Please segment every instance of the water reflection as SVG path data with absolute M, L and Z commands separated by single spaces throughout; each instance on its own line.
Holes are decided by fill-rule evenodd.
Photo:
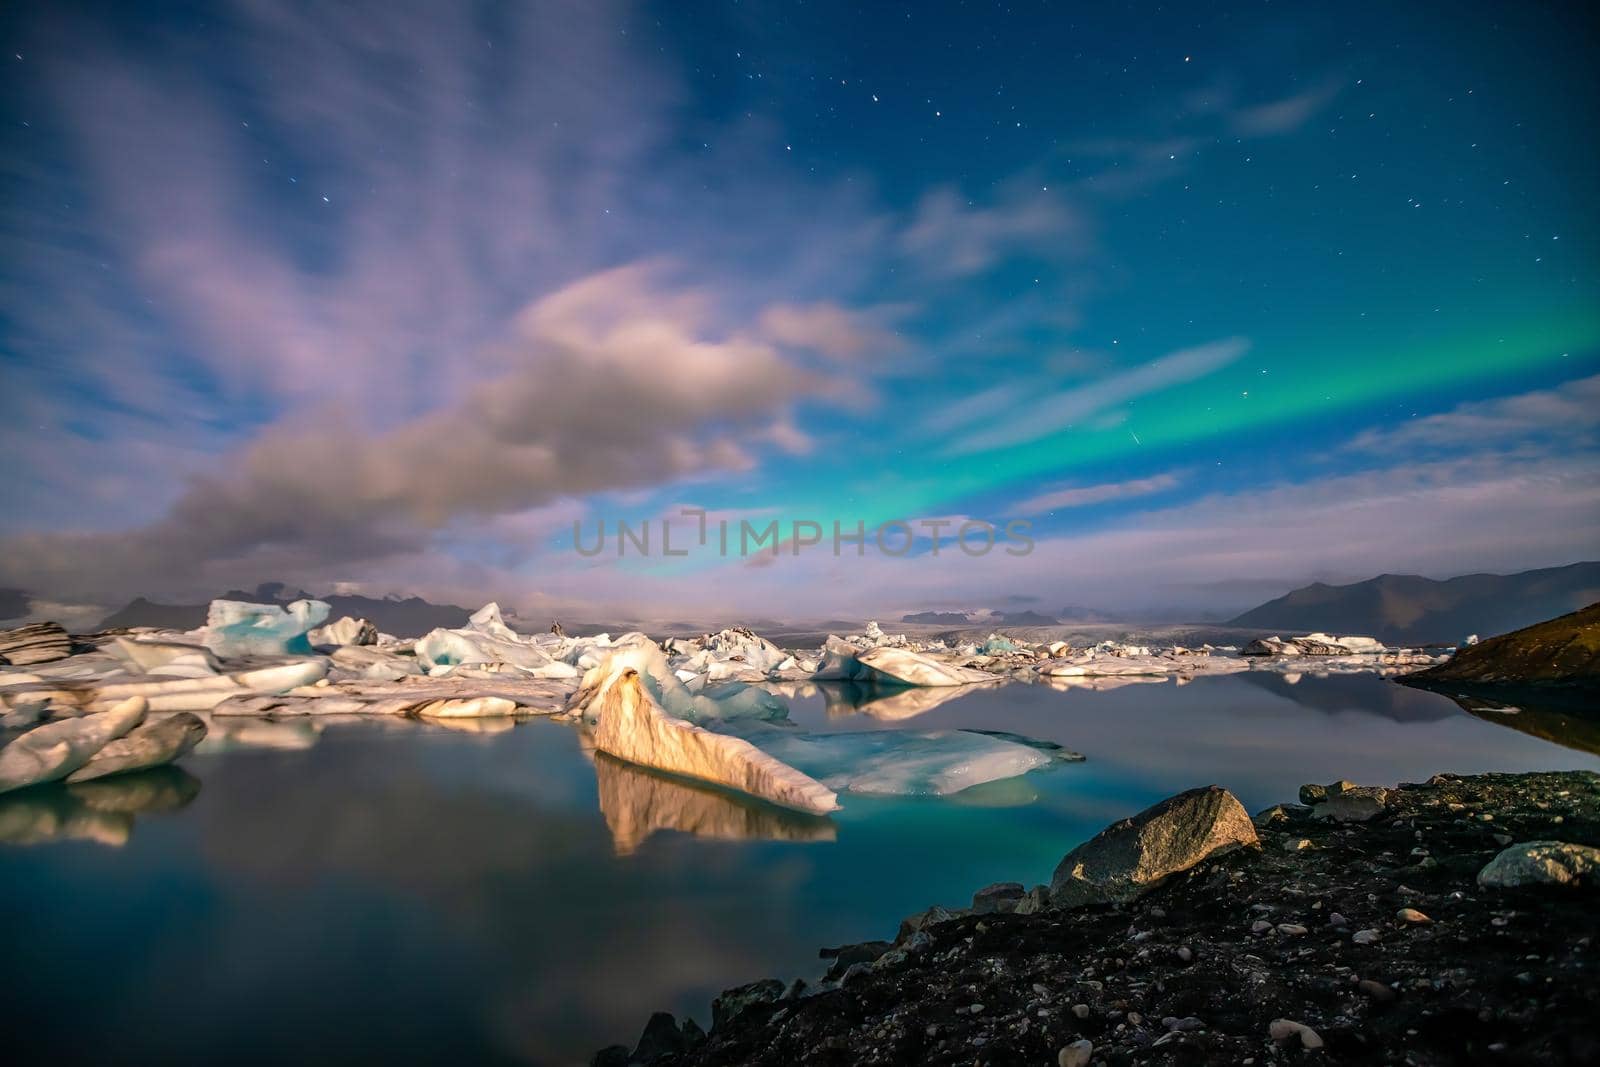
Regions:
M 665 829 L 704 838 L 730 840 L 835 841 L 837 829 L 829 818 L 808 816 L 651 772 L 597 752 L 594 757 L 599 803 L 618 855 L 632 854 L 651 834 Z
M 130 840 L 136 815 L 174 812 L 191 803 L 200 792 L 200 780 L 177 766 L 164 766 L 141 772 L 71 784 L 51 783 L 0 796 L 0 844 L 29 845 L 68 841 L 86 841 L 119 848 Z
M 859 685 L 853 681 L 818 683 L 813 688 L 820 692 L 825 702 L 826 714 L 830 719 L 845 718 L 860 714 L 882 721 L 894 721 L 914 718 L 952 701 L 979 691 L 997 688 L 1004 683 L 957 686 L 910 688 L 881 688 Z
M 1592 713 L 1575 712 L 1571 709 L 1539 703 L 1536 695 L 1535 701 L 1525 701 L 1517 697 L 1501 697 L 1489 698 L 1467 694 L 1446 694 L 1462 709 L 1475 717 L 1583 752 L 1600 754 L 1600 723 Z

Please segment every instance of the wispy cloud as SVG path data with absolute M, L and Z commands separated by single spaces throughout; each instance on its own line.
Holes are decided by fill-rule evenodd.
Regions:
M 1178 477 L 1170 472 L 1158 475 L 1119 482 L 1085 486 L 1065 487 L 1040 494 L 1018 502 L 1008 509 L 1010 513 L 1022 516 L 1030 516 L 1163 492 L 1176 487 L 1179 483 Z
M 1395 426 L 1375 428 L 1358 435 L 1347 447 L 1361 452 L 1396 453 L 1417 449 L 1477 449 L 1510 444 L 1532 438 L 1557 437 L 1568 447 L 1581 445 L 1580 437 L 1591 440 L 1600 423 L 1600 375 L 1569 381 L 1555 388 L 1531 391 L 1507 397 L 1462 404 L 1448 412 L 1412 419 Z
M 1031 399 L 985 427 L 958 438 L 945 449 L 950 454 L 967 454 L 1021 444 L 1054 434 L 1139 397 L 1205 377 L 1236 361 L 1249 349 L 1249 342 L 1243 338 L 1232 338 L 1170 353 L 1151 362 L 1109 375 L 1094 382 Z

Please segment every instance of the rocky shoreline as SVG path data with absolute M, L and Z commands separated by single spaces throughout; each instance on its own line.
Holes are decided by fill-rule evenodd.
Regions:
M 1600 973 L 1595 956 L 1600 865 L 1600 774 L 1573 772 L 1461 777 L 1446 774 L 1394 789 L 1307 785 L 1298 805 L 1278 805 L 1246 821 L 1230 794 L 1214 789 L 1188 792 L 1113 826 L 1066 857 L 1050 887 L 993 886 L 979 891 L 970 910 L 935 908 L 907 919 L 892 939 L 824 951 L 834 964 L 819 985 L 770 979 L 727 991 L 713 1004 L 711 1031 L 659 1012 L 632 1050 L 618 1045 L 595 1054 L 594 1064 L 1032 1064 L 1231 1063 L 1568 1063 L 1600 1060 Z

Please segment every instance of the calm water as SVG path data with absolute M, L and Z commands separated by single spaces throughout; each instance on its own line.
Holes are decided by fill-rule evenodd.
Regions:
M 246 747 L 187 759 L 184 770 L 110 782 L 83 802 L 53 790 L 0 800 L 0 837 L 54 829 L 97 839 L 0 846 L 0 883 L 8 905 L 0 972 L 13 1025 L 7 1040 L 10 1062 L 424 1061 L 582 1063 L 600 1045 L 632 1042 L 651 1011 L 665 1008 L 709 1022 L 708 1000 L 722 988 L 764 976 L 815 975 L 817 946 L 892 935 L 899 917 L 932 903 L 966 904 L 972 890 L 995 880 L 1045 881 L 1062 853 L 1112 820 L 1185 787 L 1217 781 L 1236 792 L 1251 811 L 1293 797 L 1300 783 L 1347 777 L 1384 784 L 1450 771 L 1600 768 L 1600 760 L 1471 716 L 1443 698 L 1365 677 L 1285 681 L 1266 674 L 1136 685 L 1104 693 L 1030 686 L 975 690 L 905 720 L 896 704 L 855 709 L 847 693 L 796 695 L 792 717 L 811 729 L 983 727 L 1058 741 L 1090 758 L 943 800 L 844 799 L 846 808 L 827 821 L 793 817 L 586 755 L 571 728 L 538 720 L 484 735 L 405 723 L 259 725 L 264 739 L 305 748 Z

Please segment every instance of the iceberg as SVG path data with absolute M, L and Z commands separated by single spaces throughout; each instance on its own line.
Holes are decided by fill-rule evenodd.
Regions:
M 335 622 L 309 631 L 308 640 L 313 647 L 335 648 L 347 646 L 369 646 L 378 644 L 379 635 L 375 625 L 368 620 L 344 616 Z
M 252 655 L 282 655 L 309 654 L 312 650 L 307 633 L 327 618 L 331 607 L 325 602 L 313 600 L 297 600 L 285 607 L 275 604 L 258 604 L 239 601 L 213 600 L 210 605 L 203 633 L 205 646 L 218 656 L 225 658 Z
M 179 712 L 160 720 L 142 724 L 121 738 L 111 741 L 91 757 L 89 761 L 65 777 L 69 783 L 82 782 L 119 774 L 143 770 L 171 763 L 191 751 L 207 734 L 206 724 L 192 713 Z
M 96 753 L 113 741 L 125 735 L 144 720 L 149 706 L 143 698 L 135 696 L 123 701 L 107 711 L 39 726 L 15 739 L 0 750 L 0 793 L 65 777 L 88 763 Z
M 592 735 L 597 750 L 631 763 L 726 786 L 788 809 L 823 815 L 839 808 L 835 792 L 740 738 L 713 732 L 667 713 L 641 680 L 641 672 L 623 656 L 591 670 L 580 693 L 588 693 L 583 705 L 584 717 L 598 720 Z
M 964 730 L 917 732 L 890 730 L 811 734 L 768 727 L 742 731 L 741 735 L 765 751 L 838 792 L 884 796 L 945 796 L 985 783 L 1011 778 L 1065 759 L 1064 749 L 1023 739 Z
M 1276 636 L 1254 640 L 1244 647 L 1241 654 L 1248 656 L 1272 655 L 1341 656 L 1356 654 L 1372 654 L 1385 651 L 1385 646 L 1373 638 L 1360 636 L 1338 637 L 1318 632 L 1299 637 L 1286 639 Z
M 820 681 L 835 680 L 894 686 L 954 686 L 998 680 L 998 676 L 987 672 L 945 663 L 926 655 L 893 645 L 880 645 L 863 650 L 836 636 L 830 635 L 822 647 L 822 663 L 811 678 Z
M 535 677 L 550 678 L 576 678 L 579 672 L 575 667 L 553 656 L 537 643 L 518 634 L 505 624 L 497 604 L 490 602 L 471 616 L 467 625 L 458 629 L 436 629 L 415 642 L 414 649 L 417 660 L 431 674 L 445 674 L 458 667 L 503 664 Z

